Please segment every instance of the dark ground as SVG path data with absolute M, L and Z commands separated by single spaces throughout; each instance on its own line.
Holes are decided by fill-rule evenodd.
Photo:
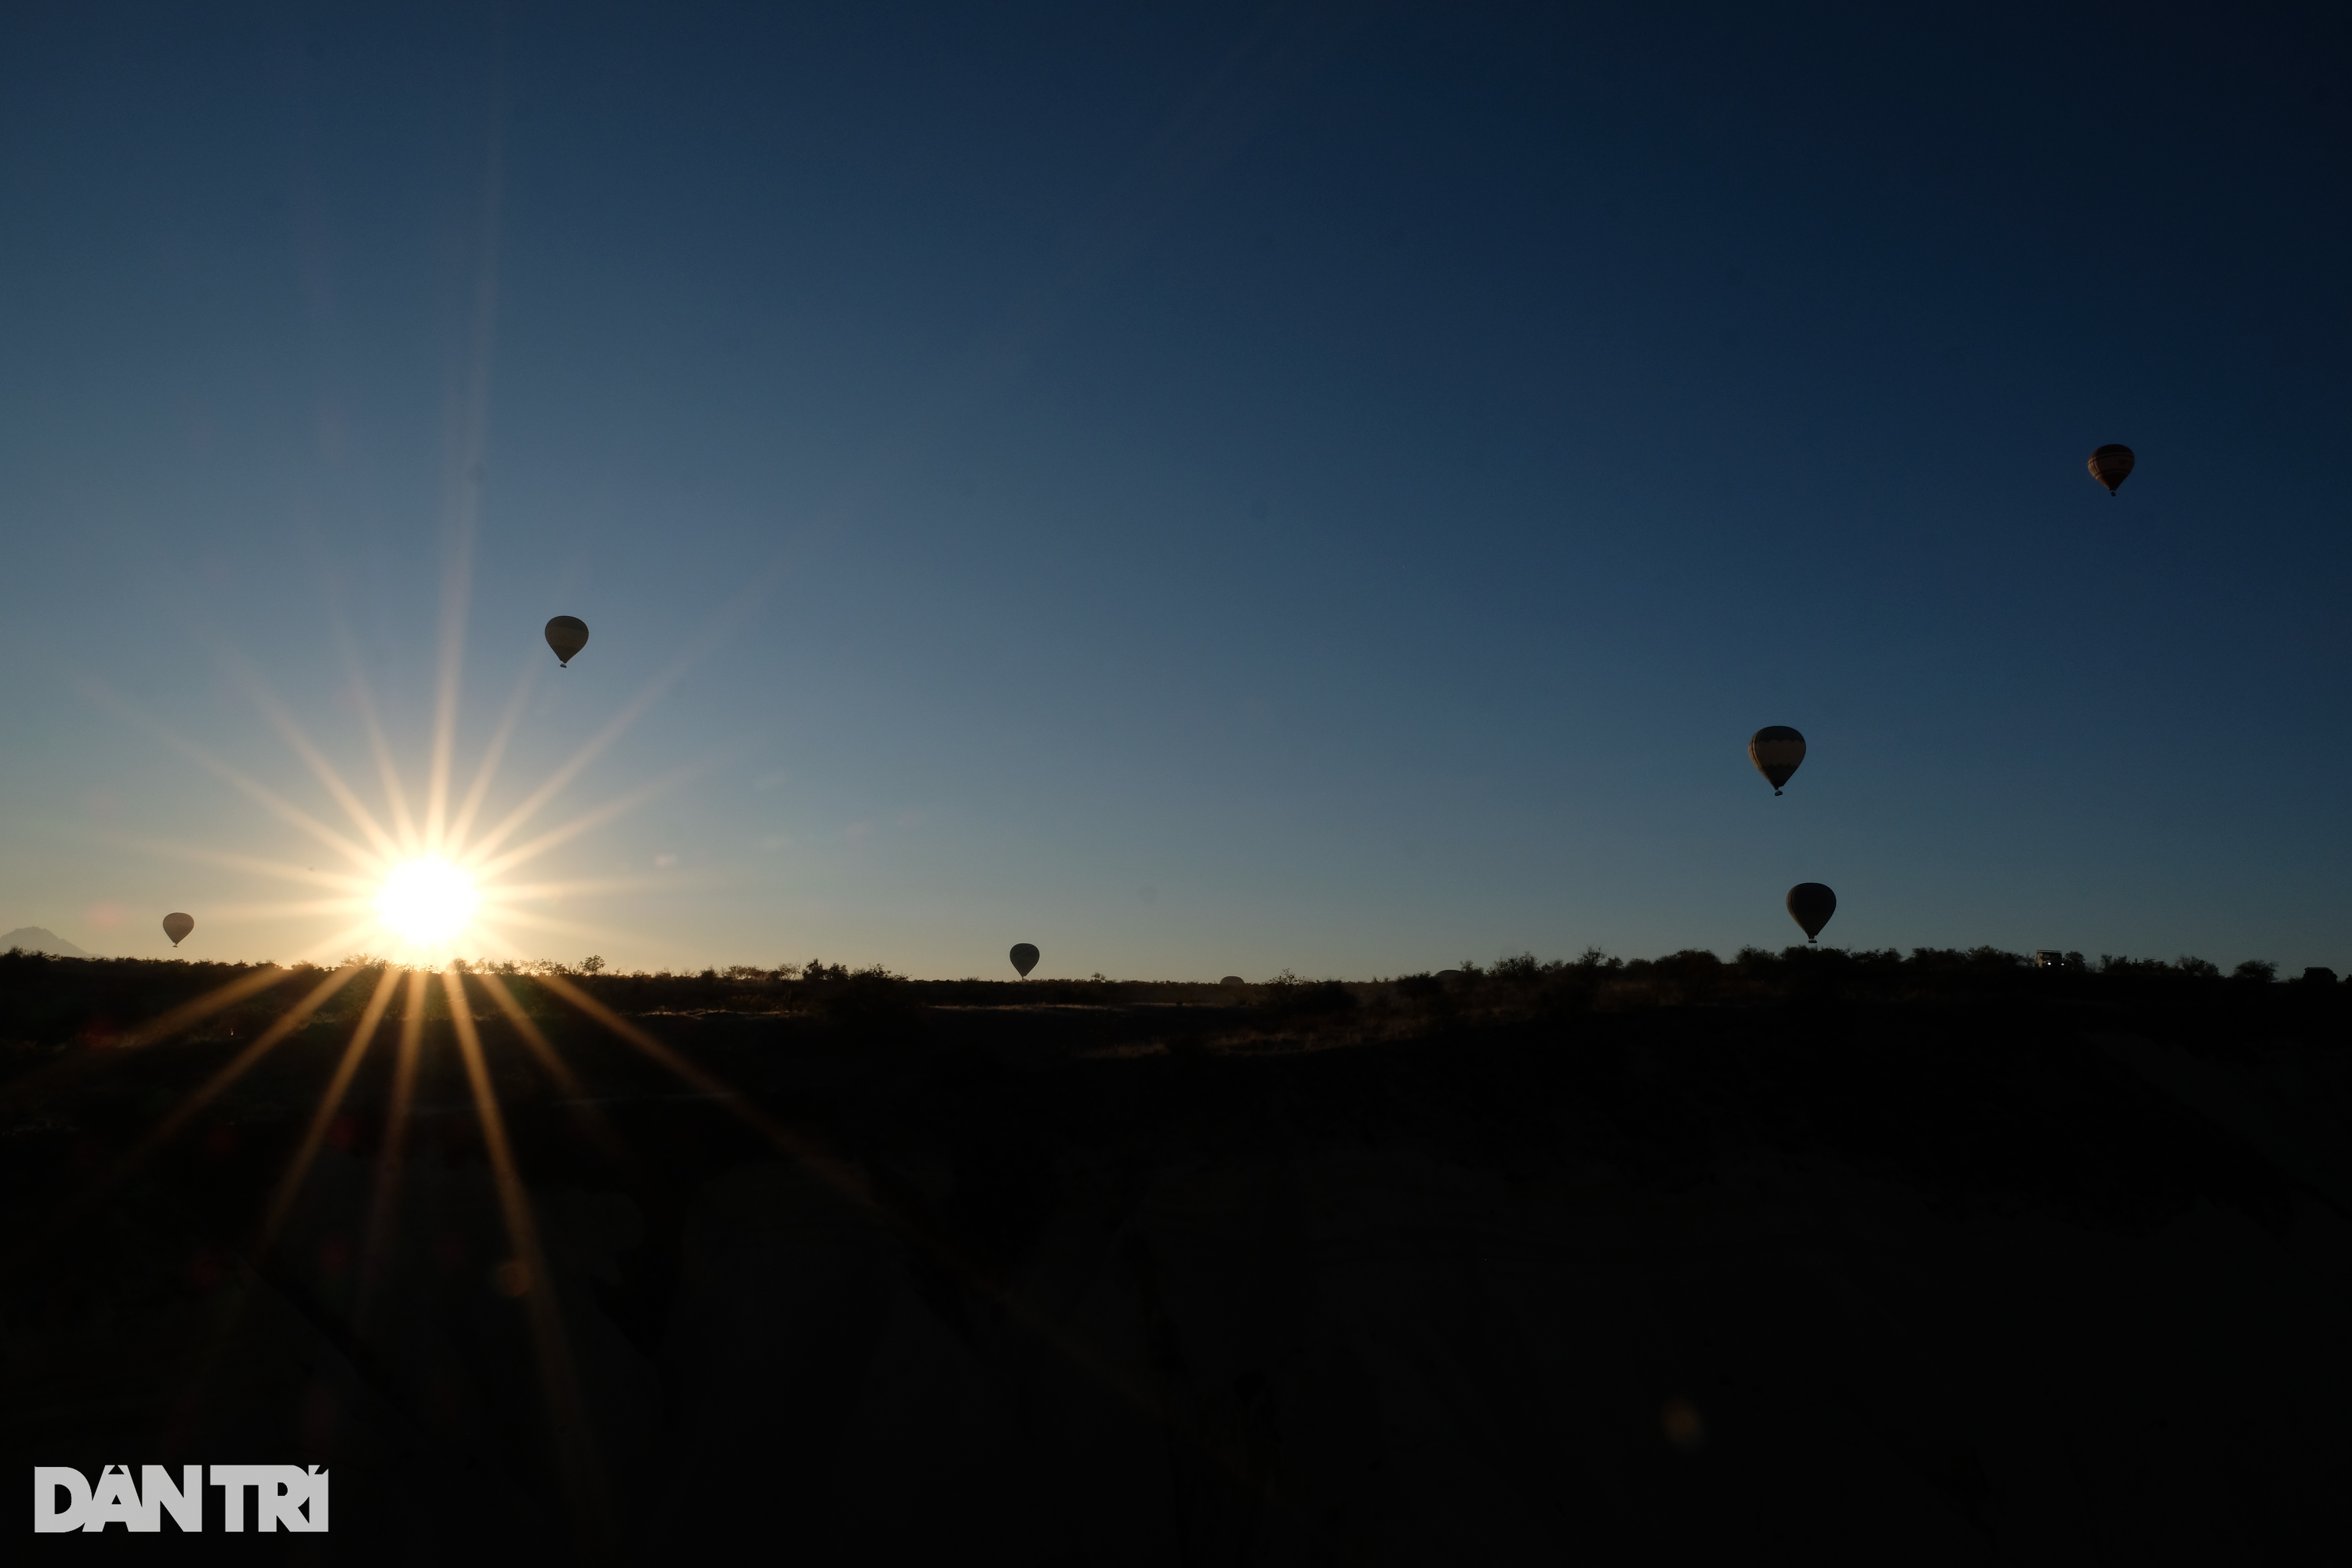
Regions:
M 438 980 L 420 1017 L 414 1115 L 393 1167 L 383 1139 L 404 1005 L 394 1005 L 279 1234 L 263 1248 L 260 1221 L 377 978 L 364 973 L 132 1170 L 142 1139 L 323 975 L 290 972 L 178 1036 L 144 1041 L 137 1026 L 240 973 L 195 966 L 0 957 L 0 1438 L 16 1464 L 317 1462 L 335 1476 L 331 1532 L 160 1542 L 34 1538 L 38 1552 L 407 1562 L 555 1558 L 1079 1563 L 2345 1561 L 2352 1543 L 2352 988 L 2121 971 L 2033 973 L 1989 956 L 1799 953 L 1348 986 L 1211 987 L 618 979 L 505 982 L 580 1081 L 558 1084 L 477 981 L 467 991 L 538 1231 L 537 1270 L 520 1294 L 483 1135 Z M 564 984 L 596 997 L 702 1076 L 698 1089 L 565 1002 Z

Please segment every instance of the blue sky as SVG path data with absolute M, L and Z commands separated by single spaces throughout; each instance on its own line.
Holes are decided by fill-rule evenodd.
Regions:
M 466 566 L 456 751 L 460 788 L 521 679 L 536 670 L 486 812 L 500 816 L 641 697 L 641 715 L 547 803 L 537 826 L 655 789 L 509 875 L 572 890 L 534 904 L 510 951 L 647 967 L 833 960 L 942 975 L 1001 973 L 1012 942 L 1038 942 L 1047 974 L 1391 973 L 1505 953 L 1784 945 L 1791 882 L 1835 887 L 1837 943 L 2011 946 L 2351 966 L 2346 457 L 2352 79 L 2342 10 L 1580 13 L 1557 7 L 24 7 L 0 69 L 0 928 L 40 923 L 97 952 L 163 953 L 164 910 L 196 914 L 192 956 L 291 959 L 341 929 L 298 877 L 333 853 L 172 747 L 174 733 L 322 820 L 342 813 L 254 700 L 265 689 L 363 797 L 381 800 L 358 698 L 362 676 L 409 791 L 427 783 L 448 571 Z M 1812 755 L 1777 800 L 1742 752 L 1761 724 L 1800 727 Z M 2083 469 L 2101 442 L 2133 445 L 2140 468 L 2111 500 Z M 551 614 L 582 616 L 594 640 L 559 672 L 538 634 Z

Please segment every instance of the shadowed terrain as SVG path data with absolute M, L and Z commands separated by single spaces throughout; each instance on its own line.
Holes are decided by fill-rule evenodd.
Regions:
M 5 1201 L 0 1426 L 17 1465 L 299 1460 L 332 1468 L 333 1531 L 271 1547 L 336 1561 L 530 1555 L 559 1532 L 618 1561 L 688 1561 L 730 1547 L 822 1563 L 1247 1563 L 2329 1560 L 2352 1546 L 2344 1410 L 2352 1400 L 2352 1007 L 2334 982 L 2228 979 L 2153 965 L 2032 971 L 2003 955 L 1792 952 L 1537 966 L 1377 983 L 1208 986 L 902 982 L 887 975 L 504 978 L 575 1080 L 560 1081 L 476 978 L 464 986 L 538 1230 L 537 1275 L 522 1279 L 443 989 L 400 991 L 274 1240 L 257 1232 L 375 982 L 361 974 L 133 1171 L 121 1163 L 166 1114 L 323 977 L 294 970 L 178 1037 L 126 1046 L 132 1026 L 240 972 L 14 956 L 0 960 L 0 1180 Z M 566 1002 L 564 985 L 608 1007 L 698 1076 L 698 1088 Z M 398 1149 L 383 1142 L 402 1030 L 416 1040 L 414 1103 Z M 543 1341 L 551 1322 L 569 1370 L 551 1407 Z

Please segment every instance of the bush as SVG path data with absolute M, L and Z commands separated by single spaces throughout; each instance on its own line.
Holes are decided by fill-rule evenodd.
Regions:
M 1651 966 L 1659 987 L 1659 998 L 1662 1002 L 1689 1004 L 1703 1001 L 1714 994 L 1723 977 L 1725 965 L 1713 951 L 1685 949 L 1654 962 Z
M 814 993 L 814 1010 L 853 1039 L 870 1044 L 911 1033 L 919 1026 L 923 1010 L 914 987 L 902 977 L 877 964 L 854 973 L 834 964 Z M 828 967 L 812 963 L 811 972 Z
M 1261 1006 L 1277 1016 L 1328 1016 L 1350 1012 L 1359 1005 L 1355 994 L 1343 982 L 1333 980 L 1312 982 L 1302 980 L 1287 969 L 1267 983 Z

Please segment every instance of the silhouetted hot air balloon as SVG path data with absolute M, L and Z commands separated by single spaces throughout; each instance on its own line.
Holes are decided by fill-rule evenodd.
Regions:
M 1809 942 L 1812 942 L 1832 916 L 1836 907 L 1836 896 L 1831 889 L 1822 884 L 1809 882 L 1794 886 L 1787 894 L 1786 906 L 1790 915 L 1807 934 Z
M 1245 985 L 1246 982 L 1240 975 L 1226 975 L 1220 980 L 1220 985 L 1226 987 L 1238 987 Z
M 1041 954 L 1038 948 L 1032 943 L 1024 942 L 1013 945 L 1010 952 L 1010 960 L 1021 977 L 1024 979 L 1039 962 Z
M 163 921 L 163 928 L 174 947 L 192 932 L 194 923 L 192 916 L 183 912 L 173 912 L 166 915 Z
M 1780 788 L 1800 766 L 1806 754 L 1806 742 L 1799 731 L 1788 726 L 1771 725 L 1759 730 L 1750 739 L 1747 748 L 1752 763 L 1774 787 L 1776 796 L 1783 793 Z
M 2135 467 L 2136 458 L 2130 447 L 2118 444 L 2108 444 L 2096 448 L 2090 456 L 2087 466 L 2092 477 L 2106 488 L 2112 497 Z
M 557 616 L 546 624 L 544 634 L 548 645 L 558 655 L 561 666 L 568 667 L 568 660 L 578 654 L 589 640 L 589 629 L 582 620 L 571 616 Z

